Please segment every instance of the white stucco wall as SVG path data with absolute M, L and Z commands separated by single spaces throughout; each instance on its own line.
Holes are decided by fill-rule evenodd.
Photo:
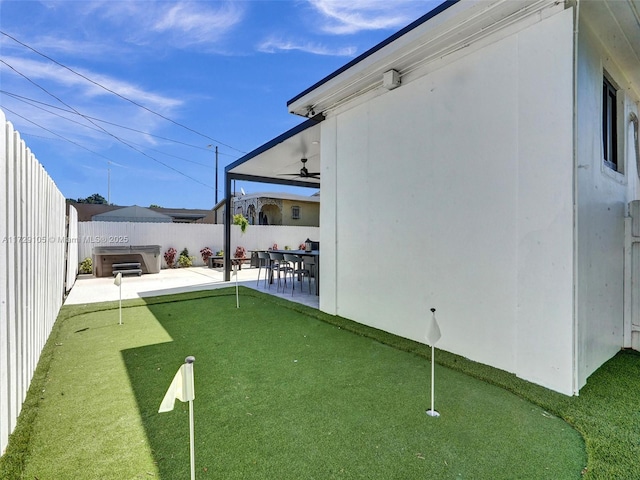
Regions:
M 438 347 L 505 370 L 563 393 L 573 394 L 573 196 L 572 123 L 572 11 L 565 11 L 505 38 L 494 38 L 495 42 L 442 66 L 404 78 L 401 88 L 376 93 L 330 113 L 322 125 L 322 156 L 323 202 L 321 206 L 322 276 L 321 309 L 422 342 L 429 307 L 436 307 L 443 336 Z
M 623 174 L 614 172 L 603 164 L 602 141 L 602 84 L 604 71 L 623 89 L 626 83 L 624 74 L 616 65 L 614 55 L 604 49 L 597 38 L 585 23 L 581 22 L 579 32 L 578 63 L 578 106 L 577 233 L 577 267 L 578 365 L 578 385 L 583 387 L 589 375 L 619 350 L 623 343 L 624 291 L 624 221 L 628 202 L 637 198 L 638 182 L 633 146 L 630 142 L 630 127 L 627 121 L 630 111 L 637 111 L 638 98 L 633 98 L 627 89 L 619 105 L 623 126 L 619 132 L 624 150 L 618 153 L 624 170 Z

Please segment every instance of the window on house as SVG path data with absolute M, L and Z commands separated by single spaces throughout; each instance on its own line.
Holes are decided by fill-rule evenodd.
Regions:
M 300 207 L 298 206 L 292 206 L 292 219 L 300 219 Z
M 602 117 L 603 157 L 605 165 L 615 171 L 621 171 L 618 161 L 617 112 L 617 90 L 608 78 L 603 76 Z

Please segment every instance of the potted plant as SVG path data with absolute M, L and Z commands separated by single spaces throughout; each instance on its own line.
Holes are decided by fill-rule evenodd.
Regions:
M 186 267 L 191 267 L 193 263 L 194 257 L 190 256 L 187 248 L 185 247 L 181 253 L 178 259 L 178 263 L 181 267 L 185 268 Z
M 92 259 L 88 257 L 87 257 L 80 263 L 79 268 L 79 272 L 82 274 L 89 274 L 93 272 L 92 263 Z
M 233 224 L 236 225 L 240 226 L 241 232 L 244 234 L 249 223 L 247 219 L 240 213 L 233 216 Z
M 209 258 L 213 256 L 213 251 L 208 247 L 204 247 L 204 248 L 200 250 L 200 253 L 203 261 L 205 265 L 209 263 L 208 262 Z
M 236 263 L 239 267 L 240 270 L 243 262 L 246 258 L 246 250 L 245 248 L 241 246 L 237 246 L 237 247 L 234 254 L 234 258 Z
M 175 263 L 175 259 L 177 252 L 176 248 L 171 247 L 164 253 L 164 257 L 165 261 L 167 264 L 168 268 L 174 268 Z

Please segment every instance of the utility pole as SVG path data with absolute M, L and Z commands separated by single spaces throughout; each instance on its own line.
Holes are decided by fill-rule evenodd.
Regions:
M 217 206 L 218 200 L 218 146 L 216 146 L 215 149 L 215 202 Z
M 218 146 L 215 146 L 215 192 L 214 196 L 215 200 L 214 207 L 218 204 Z M 217 214 L 217 210 L 215 210 L 214 213 L 215 220 L 214 220 L 216 224 L 218 223 Z M 208 145 L 208 148 L 210 148 L 214 145 Z
M 110 166 L 111 162 L 109 160 L 108 163 L 108 189 L 107 204 L 109 205 L 111 204 L 110 199 Z

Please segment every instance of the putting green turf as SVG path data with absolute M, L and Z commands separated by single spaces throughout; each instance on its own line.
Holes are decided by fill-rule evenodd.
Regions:
M 429 361 L 420 356 L 401 351 L 319 320 L 261 294 L 249 294 L 245 289 L 237 310 L 232 289 L 203 298 L 124 308 L 124 325 L 118 326 L 118 309 L 103 310 L 64 318 L 57 331 L 50 365 L 33 426 L 23 478 L 62 479 L 189 478 L 188 406 L 179 402 L 171 413 L 156 413 L 171 379 L 187 355 L 195 355 L 195 425 L 197 478 L 308 479 L 353 478 L 381 479 L 446 478 L 491 479 L 578 479 L 587 461 L 582 437 L 560 419 L 502 389 L 447 368 L 436 366 L 436 408 L 442 415 L 436 419 L 424 415 L 429 405 Z

